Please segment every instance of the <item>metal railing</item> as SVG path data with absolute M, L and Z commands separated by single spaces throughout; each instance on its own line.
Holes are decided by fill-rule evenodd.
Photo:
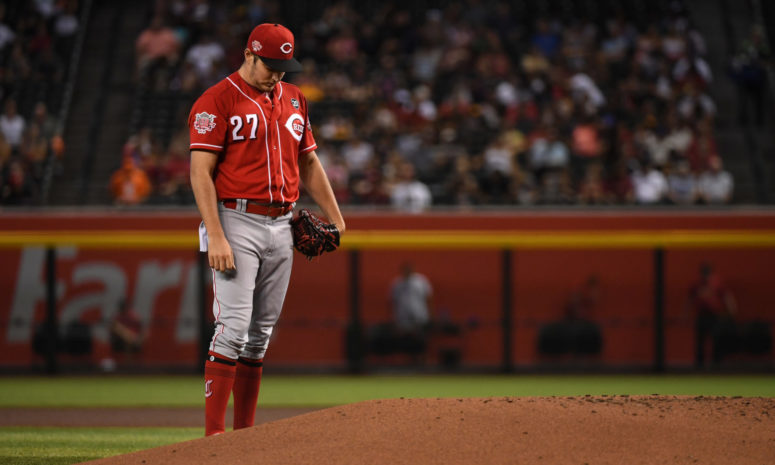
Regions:
M 79 29 L 70 58 L 68 73 L 59 113 L 57 118 L 57 122 L 55 134 L 59 135 L 63 135 L 71 104 L 78 75 L 78 71 L 92 8 L 93 0 L 85 0 L 82 4 L 82 9 L 79 21 Z M 41 183 L 40 203 L 44 205 L 48 204 L 51 187 L 57 163 L 57 155 L 49 148 L 45 164 L 42 185 Z

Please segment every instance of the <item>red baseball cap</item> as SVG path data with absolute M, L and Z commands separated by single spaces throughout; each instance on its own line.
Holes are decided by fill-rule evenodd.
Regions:
M 294 49 L 294 37 L 290 30 L 283 26 L 278 24 L 268 23 L 258 25 L 254 28 L 249 37 L 247 44 L 247 48 L 255 55 L 259 56 L 266 65 L 274 70 L 286 72 L 294 72 L 301 71 L 302 65 L 293 57 Z

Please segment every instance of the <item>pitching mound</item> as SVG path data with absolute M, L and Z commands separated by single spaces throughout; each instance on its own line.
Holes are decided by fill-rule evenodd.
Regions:
M 589 397 L 376 400 L 322 410 L 233 432 L 90 462 L 94 464 L 178 465 L 293 464 L 325 463 L 346 464 L 393 464 L 400 463 L 437 464 L 507 463 L 682 464 L 686 463 L 749 464 L 771 463 L 775 454 L 775 399 L 637 396 Z

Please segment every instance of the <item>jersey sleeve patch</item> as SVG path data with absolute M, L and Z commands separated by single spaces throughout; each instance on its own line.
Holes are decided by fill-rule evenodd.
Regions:
M 206 112 L 195 113 L 194 128 L 198 134 L 204 134 L 213 130 L 216 126 L 216 115 L 210 114 Z
M 201 149 L 220 152 L 225 145 L 228 122 L 227 117 L 222 109 L 223 103 L 220 95 L 208 90 L 195 102 L 188 116 L 188 124 L 191 149 Z

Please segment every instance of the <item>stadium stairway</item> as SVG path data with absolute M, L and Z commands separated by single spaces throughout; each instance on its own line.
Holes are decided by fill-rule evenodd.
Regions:
M 735 203 L 751 204 L 771 203 L 775 198 L 775 163 L 772 158 L 775 153 L 775 144 L 771 135 L 772 119 L 771 114 L 763 128 L 757 128 L 741 125 L 738 119 L 738 95 L 734 83 L 727 73 L 727 67 L 730 58 L 737 48 L 738 44 L 748 36 L 754 21 L 750 5 L 731 2 L 727 0 L 710 1 L 704 0 L 688 0 L 687 3 L 697 28 L 706 41 L 708 52 L 707 59 L 715 75 L 710 90 L 717 107 L 716 131 L 715 135 L 719 150 L 726 167 L 733 175 L 735 182 Z
M 55 179 L 51 189 L 50 201 L 51 205 L 106 204 L 111 202 L 108 186 L 108 179 L 121 162 L 120 150 L 129 134 L 129 124 L 133 91 L 132 79 L 134 66 L 134 46 L 136 38 L 146 23 L 146 7 L 127 6 L 126 2 L 95 2 L 90 18 L 73 100 L 65 130 L 66 151 L 64 157 L 62 174 Z

